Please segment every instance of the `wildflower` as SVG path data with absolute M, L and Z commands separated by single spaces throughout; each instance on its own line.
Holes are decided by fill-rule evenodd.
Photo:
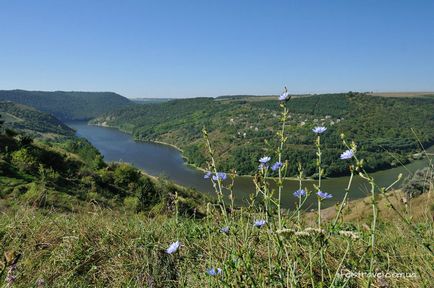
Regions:
M 282 167 L 283 166 L 282 162 L 277 162 L 273 164 L 271 168 L 274 172 L 275 171 Z
M 289 93 L 285 92 L 283 93 L 279 96 L 279 100 L 282 101 L 286 100 L 286 97 L 289 95 L 287 94 Z
M 217 172 L 216 175 L 212 176 L 212 179 L 215 181 L 220 180 L 218 179 L 222 180 L 226 180 L 227 178 L 227 174 L 223 172 Z
M 230 228 L 227 226 L 223 227 L 220 229 L 220 232 L 227 234 L 229 233 Z
M 304 189 L 300 189 L 296 191 L 292 194 L 296 197 L 299 198 L 300 198 L 306 195 L 306 191 Z
M 319 191 L 318 190 L 317 194 L 322 200 L 325 199 L 329 199 L 333 197 L 331 194 L 325 192 Z
M 354 155 L 354 153 L 352 149 L 350 149 L 345 151 L 340 155 L 340 159 L 343 160 L 351 159 Z
M 286 85 L 284 89 L 285 90 L 279 97 L 279 101 L 286 101 L 290 100 L 291 96 L 289 96 L 289 94 Z
M 175 241 L 177 242 L 173 242 L 166 250 L 167 255 L 168 254 L 172 254 L 177 251 L 180 245 L 180 242 L 179 241 Z
M 262 219 L 261 220 L 257 220 L 254 222 L 254 226 L 258 228 L 260 228 L 266 224 L 266 221 Z
M 207 270 L 207 274 L 211 276 L 215 276 L 222 273 L 222 269 L 220 268 L 211 268 Z
M 327 130 L 327 128 L 323 126 L 317 126 L 319 127 L 314 127 L 316 128 L 312 129 L 313 132 L 317 134 L 321 134 Z
M 258 166 L 258 170 L 267 169 L 269 168 L 269 166 L 262 163 Z
M 284 93 L 280 94 L 279 99 L 281 101 L 285 101 L 289 94 L 288 92 L 282 92 Z
M 271 157 L 267 156 L 265 156 L 259 159 L 260 164 L 261 163 L 265 165 L 265 164 L 271 160 Z
M 212 174 L 210 171 L 207 171 L 204 176 L 204 179 L 209 179 Z

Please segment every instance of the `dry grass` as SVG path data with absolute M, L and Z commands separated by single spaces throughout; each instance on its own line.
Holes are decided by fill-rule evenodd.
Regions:
M 386 196 L 389 200 L 398 211 L 414 220 L 427 220 L 422 218 L 431 216 L 434 220 L 434 197 L 432 192 L 423 194 L 418 197 L 408 200 L 406 198 L 403 192 L 399 190 L 389 192 L 384 196 L 380 194 L 377 198 L 379 213 L 379 217 L 385 221 L 388 220 L 393 220 L 397 217 L 386 198 Z M 369 219 L 372 212 L 370 209 L 371 201 L 370 197 L 366 197 L 348 202 L 342 212 L 343 220 L 347 222 L 363 222 Z M 336 215 L 337 208 L 334 206 L 322 210 L 322 217 L 327 220 L 333 220 Z M 307 218 L 314 222 L 317 216 L 315 213 L 308 213 Z

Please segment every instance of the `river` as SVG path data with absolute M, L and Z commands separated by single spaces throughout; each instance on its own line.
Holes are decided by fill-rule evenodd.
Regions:
M 214 196 L 214 191 L 209 180 L 203 178 L 203 172 L 186 165 L 182 156 L 178 150 L 166 145 L 154 143 L 134 141 L 131 136 L 116 129 L 89 125 L 85 122 L 72 122 L 66 124 L 77 131 L 77 135 L 85 138 L 93 144 L 101 153 L 106 161 L 122 161 L 130 163 L 142 169 L 147 173 L 154 176 L 164 176 L 178 184 L 195 189 Z M 407 165 L 376 172 L 371 174 L 379 186 L 387 186 L 396 180 L 399 174 L 403 174 L 402 180 L 410 173 L 427 166 L 427 159 L 414 161 Z M 329 206 L 341 200 L 348 184 L 349 177 L 322 179 L 322 190 L 332 194 L 333 198 L 324 201 L 324 206 Z M 239 205 L 246 203 L 249 194 L 253 192 L 254 188 L 251 177 L 236 177 L 234 188 L 235 202 Z M 368 184 L 361 177 L 355 176 L 353 181 L 349 196 L 349 200 L 363 197 L 369 195 Z M 298 188 L 298 181 L 287 180 L 284 184 L 282 203 L 282 207 L 292 207 L 296 200 L 292 194 Z M 316 202 L 315 197 L 309 197 L 311 202 L 307 201 L 307 207 L 314 208 Z M 303 186 L 312 189 L 314 181 L 304 181 Z

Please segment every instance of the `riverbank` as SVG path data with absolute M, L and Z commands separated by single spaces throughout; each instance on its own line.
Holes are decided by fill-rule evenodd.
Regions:
M 193 163 L 189 158 L 184 155 L 183 149 L 173 144 L 162 141 L 155 140 L 151 140 L 143 141 L 136 139 L 132 136 L 132 132 L 127 130 L 121 129 L 120 127 L 107 125 L 106 123 L 94 123 L 86 122 L 90 125 L 100 127 L 115 129 L 121 132 L 128 134 L 135 141 L 141 143 L 152 143 L 159 144 L 173 148 L 180 152 L 181 155 L 184 160 L 184 164 L 187 166 L 203 173 L 207 172 L 207 169 L 198 166 Z M 376 171 L 370 171 L 370 173 L 376 173 L 391 170 L 398 168 L 402 166 L 404 167 L 416 161 L 422 161 L 428 157 L 432 158 L 429 156 L 434 154 L 428 152 L 434 152 L 434 144 L 431 147 L 425 148 L 423 152 L 419 153 L 422 158 L 420 159 L 416 159 L 412 157 L 409 157 L 409 163 L 399 166 L 399 165 L 392 167 L 384 169 L 374 170 Z M 254 176 L 247 174 L 238 174 L 235 176 L 242 178 L 248 179 Z M 288 181 L 297 181 L 300 180 L 296 177 L 283 177 L 283 180 Z M 338 176 L 336 177 L 322 177 L 323 180 L 331 180 L 349 176 Z M 306 177 L 302 179 L 302 181 L 313 182 L 318 180 L 311 177 Z M 279 177 L 267 177 L 268 179 L 273 180 L 277 180 Z
M 185 161 L 185 165 L 191 168 L 195 169 L 204 173 L 208 171 L 208 170 L 194 164 L 189 161 L 189 158 L 184 155 L 184 150 L 179 147 L 173 144 L 169 143 L 163 141 L 153 140 L 142 141 L 133 137 L 131 131 L 128 131 L 116 126 L 112 126 L 102 123 L 92 123 L 88 122 L 88 125 L 106 128 L 116 129 L 121 132 L 125 133 L 131 136 L 133 140 L 139 143 L 154 143 L 170 147 L 175 149 L 180 152 L 182 157 Z M 297 181 L 300 180 L 296 177 L 283 177 L 282 179 L 286 181 Z M 245 178 L 251 178 L 254 176 L 247 174 L 242 174 L 244 175 L 237 174 L 236 177 Z M 315 181 L 317 180 L 310 177 L 305 177 L 302 181 Z M 267 177 L 267 179 L 274 180 L 278 180 L 278 177 Z M 331 178 L 323 177 L 323 179 L 333 179 Z

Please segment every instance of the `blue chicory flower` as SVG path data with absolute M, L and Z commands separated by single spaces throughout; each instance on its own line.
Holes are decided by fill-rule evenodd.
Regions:
M 265 156 L 259 159 L 259 161 L 260 163 L 265 164 L 271 160 L 271 157 Z
M 306 195 L 306 191 L 304 189 L 300 189 L 296 191 L 292 194 L 296 197 L 299 198 L 300 198 Z
M 314 127 L 316 128 L 312 129 L 313 132 L 317 134 L 321 134 L 327 130 L 327 128 L 323 126 L 317 126 L 319 127 Z
M 260 170 L 265 169 L 265 170 L 269 168 L 269 166 L 262 163 L 258 166 L 258 170 Z
M 222 227 L 220 230 L 220 232 L 227 234 L 228 234 L 230 229 L 229 226 L 224 226 L 226 227 Z
M 331 194 L 325 192 L 319 191 L 318 190 L 317 194 L 322 200 L 327 199 L 329 199 L 333 197 Z
M 271 169 L 274 171 L 275 171 L 277 170 L 283 166 L 282 162 L 276 162 L 272 165 Z
M 255 220 L 254 225 L 255 227 L 260 228 L 266 224 L 266 221 L 262 219 L 260 220 Z
M 180 242 L 179 241 L 175 241 L 177 242 L 173 242 L 166 250 L 167 255 L 168 254 L 172 254 L 177 251 L 180 245 Z
M 220 268 L 211 268 L 207 270 L 207 274 L 211 276 L 214 276 L 218 275 L 222 273 L 222 269 Z
M 204 179 L 209 179 L 212 174 L 210 171 L 207 171 L 204 176 Z
M 227 179 L 227 174 L 223 172 L 217 172 L 216 175 L 212 176 L 212 178 L 214 181 L 218 181 L 219 179 L 223 181 Z
M 354 155 L 354 151 L 351 149 L 345 151 L 340 155 L 340 159 L 343 160 L 351 159 Z
M 286 100 L 289 94 L 288 92 L 283 92 L 279 97 L 279 101 L 283 101 Z

